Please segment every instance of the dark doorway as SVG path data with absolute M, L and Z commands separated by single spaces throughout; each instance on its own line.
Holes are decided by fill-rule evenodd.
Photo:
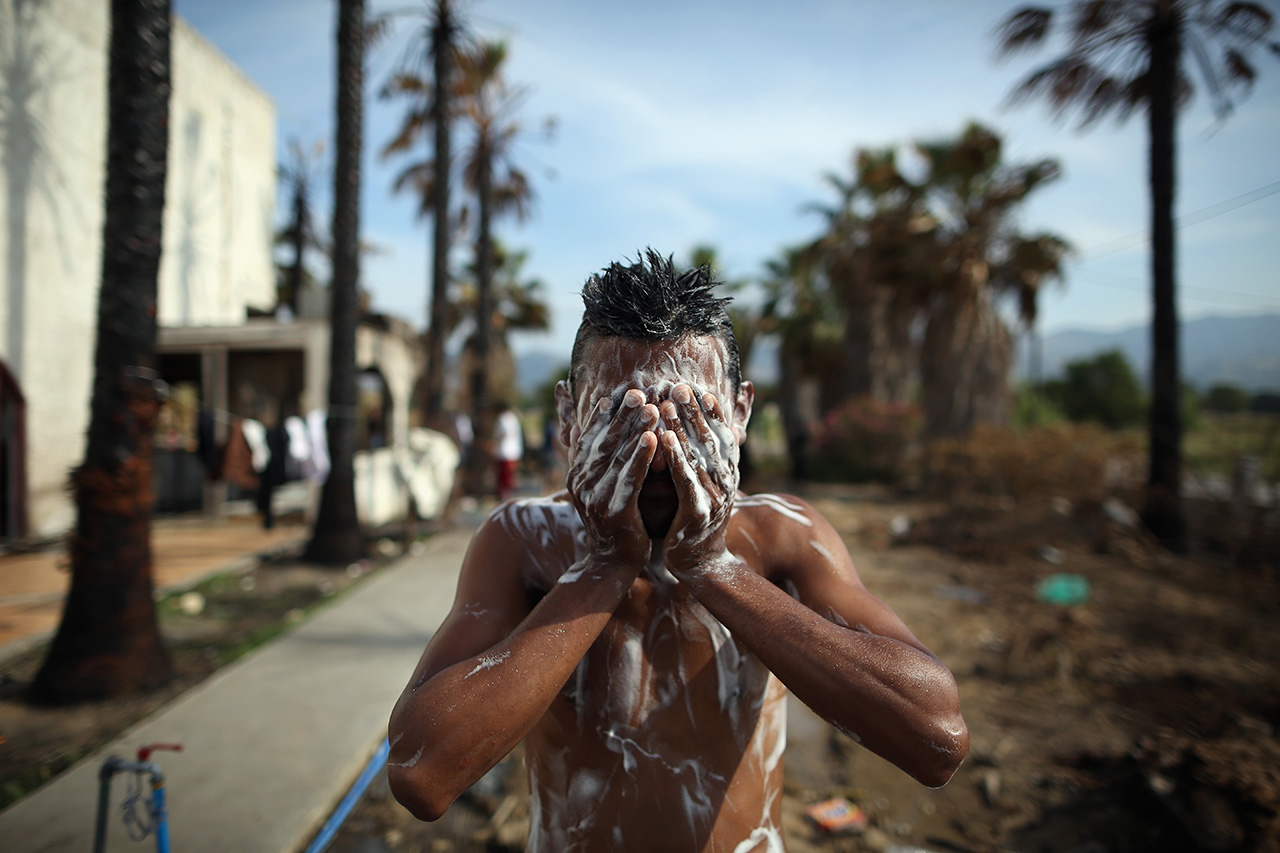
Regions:
M 25 399 L 17 382 L 5 365 L 0 361 L 0 539 L 11 540 L 24 537 L 27 532 L 27 503 L 25 425 Z

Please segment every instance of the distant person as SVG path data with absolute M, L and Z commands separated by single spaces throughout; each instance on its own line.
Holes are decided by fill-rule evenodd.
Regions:
M 953 676 L 885 604 L 863 587 L 840 536 L 823 516 L 797 497 L 740 494 L 738 460 L 753 405 L 753 385 L 741 380 L 731 323 L 706 267 L 677 275 L 670 262 L 650 250 L 646 262 L 611 266 L 583 286 L 585 312 L 573 349 L 569 379 L 556 388 L 560 439 L 570 449 L 566 491 L 505 503 L 476 531 L 464 560 L 453 609 L 430 643 L 390 717 L 389 781 L 395 797 L 420 818 L 431 820 L 522 740 L 529 779 L 531 820 L 528 851 L 781 851 L 786 694 L 789 689 L 837 729 L 931 787 L 946 784 L 967 753 L 969 741 Z
M 516 487 L 519 464 L 523 456 L 524 447 L 522 426 L 517 415 L 508 405 L 500 403 L 494 407 L 497 412 L 494 425 L 493 457 L 495 469 L 496 488 L 499 501 L 504 501 L 512 495 Z
M 458 468 L 461 470 L 465 469 L 469 459 L 474 437 L 473 427 L 470 418 L 466 413 L 458 411 L 453 416 L 454 435 L 458 445 L 460 453 Z
M 546 488 L 555 489 L 563 485 L 563 480 L 561 476 L 561 452 L 562 446 L 559 440 L 557 419 L 553 416 L 545 419 L 543 427 L 542 444 L 540 452 L 542 475 Z

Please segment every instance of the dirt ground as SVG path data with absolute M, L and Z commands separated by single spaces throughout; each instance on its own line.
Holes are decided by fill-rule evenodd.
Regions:
M 805 494 L 841 531 L 869 589 L 888 602 L 957 675 L 972 739 L 971 755 L 948 787 L 934 791 L 923 788 L 890 765 L 810 720 L 818 728 L 788 747 L 784 828 L 792 851 L 1072 851 L 1280 851 L 1280 589 L 1275 568 L 1244 573 L 1218 558 L 1175 559 L 1167 555 L 1127 522 L 1122 506 L 1075 506 L 1062 500 L 947 505 L 906 500 L 874 488 L 813 488 Z M 417 823 L 390 798 L 384 776 L 373 784 L 330 849 L 336 853 L 381 853 L 385 851 L 512 851 L 521 849 L 528 821 L 524 774 L 514 754 L 433 824 Z M 844 796 L 869 814 L 869 827 L 858 835 L 826 836 L 804 816 L 805 807 L 834 796 Z M 1088 601 L 1070 607 L 1037 600 L 1039 583 L 1059 572 L 1082 576 L 1089 582 Z
M 1277 566 L 1244 572 L 1216 555 L 1172 559 L 1127 523 L 1117 509 L 1055 501 L 928 503 L 870 487 L 815 487 L 803 492 L 840 530 L 869 589 L 888 602 L 957 675 L 972 739 L 971 755 L 948 787 L 932 792 L 795 708 L 786 764 L 785 832 L 792 851 L 1069 851 L 1280 851 L 1280 583 Z M 179 677 L 170 689 L 142 699 L 62 709 L 31 708 L 21 697 L 40 659 L 35 653 L 0 664 L 0 804 L 70 764 L 249 648 L 356 581 L 355 573 L 310 567 L 285 559 L 201 586 L 204 607 L 192 615 L 174 597 L 160 609 Z M 384 778 L 374 783 L 330 849 L 336 853 L 396 851 L 512 851 L 521 849 L 528 820 L 524 775 L 515 753 L 432 825 L 416 822 L 389 797 Z M 803 815 L 806 806 L 840 795 L 865 809 L 871 823 L 860 835 L 827 837 Z M 1037 600 L 1037 585 L 1058 572 L 1087 578 L 1089 599 L 1073 607 Z

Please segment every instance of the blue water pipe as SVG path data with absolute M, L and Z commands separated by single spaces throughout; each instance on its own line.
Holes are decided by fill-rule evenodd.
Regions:
M 390 746 L 388 741 L 385 737 L 380 746 L 375 752 L 356 781 L 310 845 L 306 848 L 306 853 L 320 853 L 327 848 L 369 785 L 382 769 L 388 758 Z

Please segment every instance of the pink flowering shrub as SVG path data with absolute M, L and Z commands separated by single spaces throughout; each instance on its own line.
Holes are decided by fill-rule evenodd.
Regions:
M 814 430 L 811 458 L 808 470 L 811 479 L 829 482 L 876 482 L 896 483 L 902 480 L 906 472 L 908 454 L 918 440 L 922 419 L 920 409 L 913 404 L 884 402 L 868 397 L 860 397 L 847 400 L 828 412 Z

